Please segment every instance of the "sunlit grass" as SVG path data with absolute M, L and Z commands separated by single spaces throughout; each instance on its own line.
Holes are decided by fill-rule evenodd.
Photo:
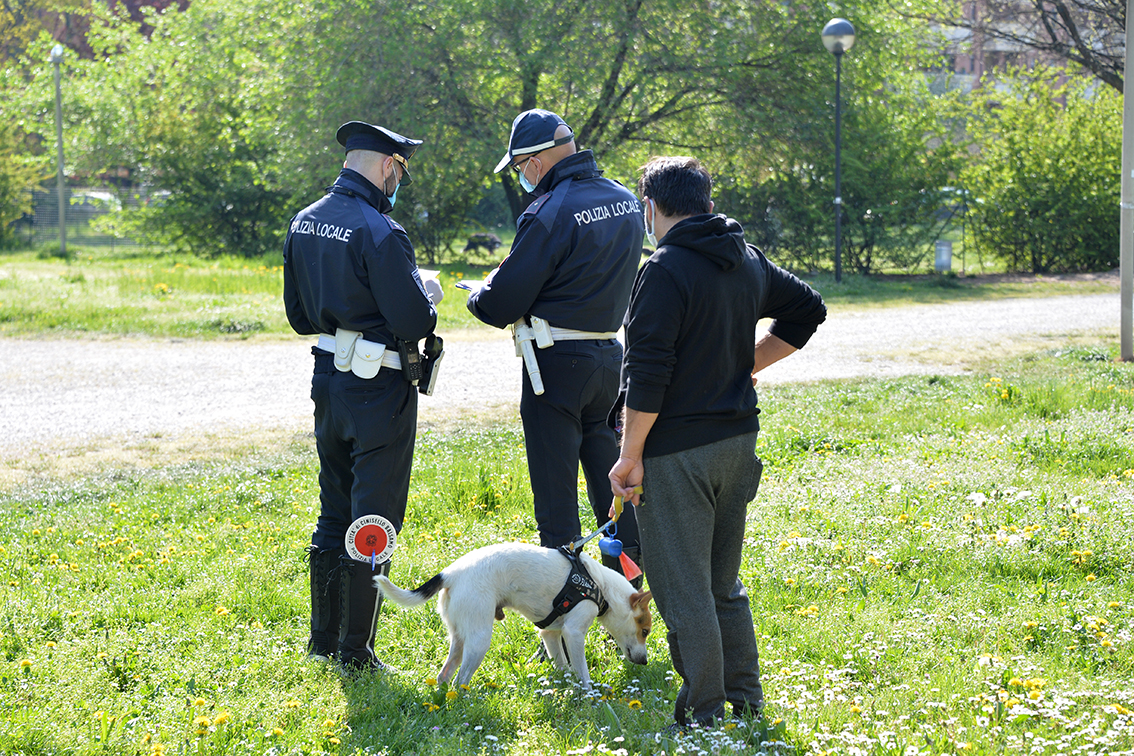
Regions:
M 444 630 L 433 608 L 383 608 L 378 643 L 383 658 L 405 674 L 343 679 L 332 666 L 306 661 L 307 581 L 303 554 L 317 509 L 317 469 L 310 437 L 227 461 L 108 471 L 75 479 L 43 479 L 0 500 L 0 753 L 337 753 L 685 753 L 874 754 L 1125 753 L 1134 749 L 1134 376 L 1105 348 L 1038 354 L 984 374 L 781 387 L 761 392 L 765 480 L 749 515 L 742 573 L 749 591 L 762 658 L 768 717 L 669 742 L 655 734 L 669 722 L 677 689 L 660 622 L 651 636 L 649 666 L 626 665 L 597 627 L 588 635 L 588 662 L 598 687 L 592 696 L 533 656 L 537 641 L 531 624 L 513 615 L 495 626 L 492 649 L 468 689 L 439 687 L 434 679 L 448 649 Z M 397 583 L 415 587 L 463 553 L 494 541 L 536 539 L 521 430 L 513 422 L 419 436 L 408 516 L 391 573 Z
M 139 249 L 79 248 L 71 261 L 40 257 L 32 252 L 0 254 L 0 336 L 142 335 L 164 337 L 220 338 L 292 335 L 282 305 L 282 257 L 251 260 L 235 257 L 212 259 L 166 255 Z M 838 285 L 829 273 L 804 277 L 821 292 L 832 312 L 919 303 L 927 304 L 976 299 L 1117 292 L 1117 280 L 1114 276 L 1062 277 L 963 278 L 943 276 L 885 277 L 846 275 Z M 479 251 L 469 262 L 452 262 L 437 266 L 446 296 L 439 308 L 438 333 L 466 329 L 491 331 L 472 316 L 466 308 L 467 292 L 454 287 L 461 279 L 483 279 L 507 252 L 511 234 L 504 234 L 504 245 L 491 255 Z

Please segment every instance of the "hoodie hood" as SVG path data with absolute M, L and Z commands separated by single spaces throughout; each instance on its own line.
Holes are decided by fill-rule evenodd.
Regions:
M 722 214 L 703 214 L 684 219 L 674 226 L 670 230 L 659 242 L 658 248 L 669 245 L 677 246 L 697 252 L 710 259 L 725 271 L 731 271 L 740 267 L 746 251 L 746 246 L 741 225 L 736 221 Z

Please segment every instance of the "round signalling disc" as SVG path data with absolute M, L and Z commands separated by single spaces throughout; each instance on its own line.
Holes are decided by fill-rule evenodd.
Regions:
M 396 546 L 396 531 L 392 524 L 385 518 L 379 515 L 372 514 L 360 517 L 352 523 L 346 534 L 345 543 L 348 554 L 355 560 L 369 562 L 373 564 L 381 564 L 389 559 Z

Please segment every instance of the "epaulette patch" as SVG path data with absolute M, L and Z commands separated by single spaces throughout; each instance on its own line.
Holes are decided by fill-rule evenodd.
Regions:
M 538 213 L 539 209 L 545 205 L 552 195 L 551 191 L 540 196 L 529 205 L 524 212 L 525 215 L 534 215 Z
M 405 231 L 403 227 L 393 219 L 389 215 L 383 214 L 383 216 L 387 221 L 393 229 L 401 231 L 405 234 Z

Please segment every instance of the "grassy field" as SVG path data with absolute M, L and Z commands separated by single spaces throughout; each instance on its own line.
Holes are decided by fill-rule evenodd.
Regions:
M 282 260 L 252 261 L 234 257 L 215 260 L 163 255 L 136 249 L 78 248 L 70 261 L 25 252 L 0 254 L 0 336 L 141 335 L 172 338 L 241 338 L 292 335 L 281 306 Z M 823 294 L 829 306 L 847 309 L 978 299 L 990 297 L 1045 296 L 1072 293 L 1094 293 L 1118 290 L 1118 276 L 888 276 L 866 277 L 848 275 L 837 285 L 829 273 L 805 278 Z M 465 308 L 466 293 L 453 287 L 460 278 L 481 279 L 491 270 L 489 259 L 476 264 L 440 265 L 446 297 L 439 307 L 439 332 L 467 329 L 486 329 Z
M 404 674 L 343 678 L 334 667 L 305 659 L 307 592 L 303 553 L 317 509 L 316 461 L 308 436 L 232 458 L 50 478 L 0 495 L 0 754 L 494 754 L 681 753 L 872 754 L 1134 754 L 1134 373 L 1101 347 L 1034 354 L 973 376 L 923 377 L 783 387 L 761 392 L 765 481 L 749 515 L 744 565 L 762 657 L 768 717 L 668 741 L 656 734 L 669 722 L 677 688 L 664 645 L 664 626 L 654 625 L 648 667 L 624 664 L 598 628 L 589 635 L 587 654 L 598 689 L 589 695 L 549 665 L 529 660 L 537 645 L 533 627 L 514 615 L 496 625 L 492 649 L 468 689 L 444 689 L 433 681 L 446 652 L 445 632 L 433 609 L 384 608 L 378 639 L 384 658 Z M 424 433 L 419 440 L 407 520 L 391 574 L 398 584 L 415 586 L 468 550 L 492 542 L 535 538 L 519 423 Z

